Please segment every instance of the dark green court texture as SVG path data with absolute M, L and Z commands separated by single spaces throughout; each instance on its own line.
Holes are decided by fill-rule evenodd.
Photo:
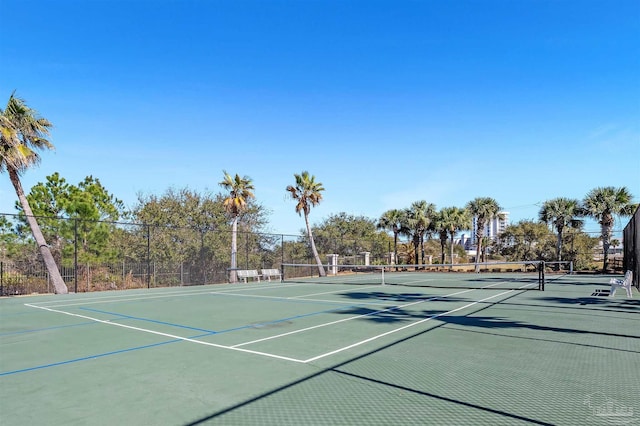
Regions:
M 60 295 L 36 295 L 0 299 L 0 425 L 517 425 L 585 425 L 640 424 L 640 295 L 635 288 L 629 300 L 623 290 L 607 297 L 609 275 L 564 275 L 548 282 L 544 291 L 495 288 L 418 288 L 396 285 L 357 285 L 294 281 L 182 287 Z

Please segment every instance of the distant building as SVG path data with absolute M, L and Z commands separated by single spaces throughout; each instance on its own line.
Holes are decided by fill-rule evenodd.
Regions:
M 501 211 L 499 213 L 499 217 L 494 217 L 485 225 L 484 236 L 490 239 L 494 239 L 502 233 L 506 229 L 509 224 L 509 212 Z M 464 246 L 466 250 L 476 249 L 475 248 L 477 229 L 477 219 L 474 215 L 472 222 L 471 237 L 464 242 Z
M 470 239 L 468 235 L 464 234 L 461 234 L 460 238 L 456 241 L 455 240 L 455 244 L 458 244 L 466 248 L 469 243 Z

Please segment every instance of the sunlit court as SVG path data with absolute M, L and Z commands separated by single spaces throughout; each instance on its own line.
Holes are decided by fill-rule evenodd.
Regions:
M 610 276 L 565 274 L 547 278 L 544 291 L 520 287 L 522 282 L 487 280 L 478 283 L 453 285 L 457 274 L 449 274 L 450 283 L 421 285 L 388 272 L 383 283 L 374 281 L 375 274 L 361 274 L 357 283 L 354 277 L 302 277 L 278 281 L 45 296 L 5 298 L 0 301 L 1 382 L 2 418 L 6 424 L 143 424 L 166 425 L 211 424 L 237 425 L 464 424 L 602 424 L 611 419 L 636 420 L 640 385 L 640 304 L 636 288 L 632 297 L 597 295 L 608 287 Z M 435 281 L 445 280 L 446 274 L 425 274 Z

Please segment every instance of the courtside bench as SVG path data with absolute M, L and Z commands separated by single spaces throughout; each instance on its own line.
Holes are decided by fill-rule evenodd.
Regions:
M 278 269 L 262 269 L 262 275 L 263 279 L 269 280 L 270 282 L 272 277 L 277 278 L 281 281 L 282 281 L 282 274 L 280 270 Z
M 236 270 L 237 278 L 243 280 L 244 283 L 247 283 L 249 278 L 250 279 L 260 282 L 260 279 L 261 275 L 259 274 L 257 270 Z

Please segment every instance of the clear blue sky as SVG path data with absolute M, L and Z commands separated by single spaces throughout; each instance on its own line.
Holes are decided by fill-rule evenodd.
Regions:
M 294 202 L 286 198 L 285 187 L 294 182 L 293 174 L 308 169 L 326 189 L 323 202 L 310 213 L 314 224 L 338 212 L 377 218 L 387 209 L 407 207 L 421 198 L 442 207 L 460 206 L 479 196 L 494 197 L 511 215 L 511 221 L 537 218 L 540 202 L 560 196 L 580 199 L 597 186 L 626 186 L 640 202 L 640 2 L 634 0 L 313 1 L 177 0 L 2 0 L 2 22 L 0 26 L 0 102 L 3 106 L 13 90 L 55 125 L 52 135 L 55 152 L 44 152 L 41 165 L 22 175 L 26 191 L 56 171 L 73 185 L 92 174 L 116 197 L 133 207 L 139 193 L 160 195 L 170 188 L 218 192 L 223 170 L 249 176 L 255 183 L 257 200 L 270 210 L 270 231 L 296 234 L 305 224 L 294 212 Z M 5 172 L 0 178 L 0 212 L 14 213 L 15 193 Z

